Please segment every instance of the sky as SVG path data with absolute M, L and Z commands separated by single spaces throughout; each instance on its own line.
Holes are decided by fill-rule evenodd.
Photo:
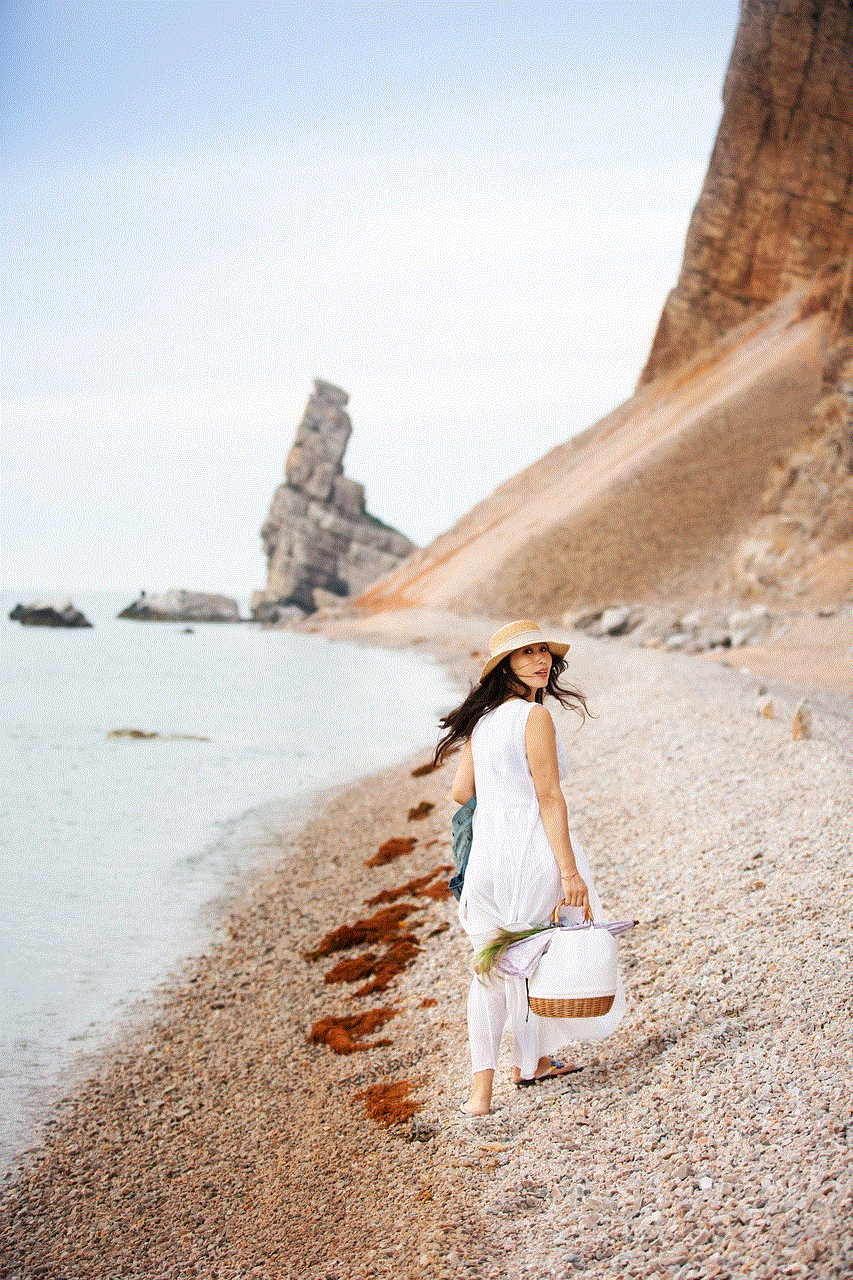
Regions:
M 232 0 L 26 3 L 4 0 L 0 9 L 0 81 L 4 183 L 2 359 L 2 587 L 43 593 L 182 588 L 247 596 L 267 578 L 259 532 L 316 376 L 346 388 L 353 424 L 345 472 L 365 485 L 369 510 L 423 546 L 504 480 L 608 412 L 633 392 L 668 291 L 677 279 L 690 214 L 700 191 L 721 113 L 721 87 L 738 20 L 738 0 L 591 0 L 261 3 Z

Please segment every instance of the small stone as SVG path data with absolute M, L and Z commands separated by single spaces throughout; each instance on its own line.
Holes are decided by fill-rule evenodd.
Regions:
M 596 629 L 600 635 L 606 635 L 615 637 L 623 634 L 628 630 L 631 613 L 630 606 L 614 606 L 604 610 Z
M 770 719 L 774 719 L 774 709 L 773 702 L 769 699 L 764 700 L 760 700 L 758 704 L 757 711 L 758 716 L 763 718 Z
M 808 700 L 804 699 L 797 706 L 792 724 L 792 734 L 793 740 L 808 739 L 812 738 L 812 717 L 811 708 Z

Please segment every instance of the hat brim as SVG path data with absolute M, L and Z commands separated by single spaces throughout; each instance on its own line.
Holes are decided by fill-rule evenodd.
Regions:
M 493 669 L 509 655 L 516 650 L 524 647 L 529 644 L 543 642 L 547 644 L 552 656 L 563 657 L 570 649 L 570 644 L 554 640 L 546 636 L 539 634 L 533 636 L 520 636 L 512 638 L 499 652 L 491 656 L 482 669 L 480 677 L 481 683 Z

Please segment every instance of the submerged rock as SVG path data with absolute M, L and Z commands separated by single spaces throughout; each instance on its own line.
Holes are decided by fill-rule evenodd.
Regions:
M 136 728 L 119 728 L 110 730 L 106 733 L 107 738 L 139 740 L 157 739 L 168 740 L 181 740 L 209 742 L 210 738 L 200 735 L 181 732 L 162 734 L 156 731 L 147 731 Z
M 310 398 L 285 465 L 285 479 L 275 492 L 261 535 L 268 560 L 267 588 L 252 595 L 251 606 L 253 617 L 265 621 L 279 621 L 298 610 L 304 615 L 354 596 L 416 549 L 410 540 L 366 511 L 363 486 L 344 475 L 342 461 L 353 426 L 346 410 L 348 393 L 328 383 L 315 379 L 315 392 Z
M 143 591 L 138 600 L 134 601 L 116 616 L 122 618 L 162 621 L 227 622 L 240 621 L 239 606 L 235 599 L 221 595 L 176 589 L 157 594 L 148 594 Z
M 29 604 L 17 604 L 8 615 L 11 620 L 17 620 L 23 625 L 80 628 L 91 628 L 92 625 L 80 610 L 75 607 L 69 598 L 48 601 L 36 601 Z

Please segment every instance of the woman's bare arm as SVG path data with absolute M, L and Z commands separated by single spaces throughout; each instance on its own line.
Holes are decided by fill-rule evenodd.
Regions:
M 555 728 L 549 712 L 538 703 L 529 713 L 526 725 L 525 744 L 544 829 L 560 871 L 563 896 L 551 916 L 558 920 L 561 905 L 583 907 L 585 918 L 592 920 L 587 885 L 578 873 L 570 837 L 566 803 L 560 784 Z
M 473 755 L 470 738 L 463 749 L 462 756 L 455 775 L 451 789 L 451 798 L 459 805 L 465 804 L 475 793 Z

